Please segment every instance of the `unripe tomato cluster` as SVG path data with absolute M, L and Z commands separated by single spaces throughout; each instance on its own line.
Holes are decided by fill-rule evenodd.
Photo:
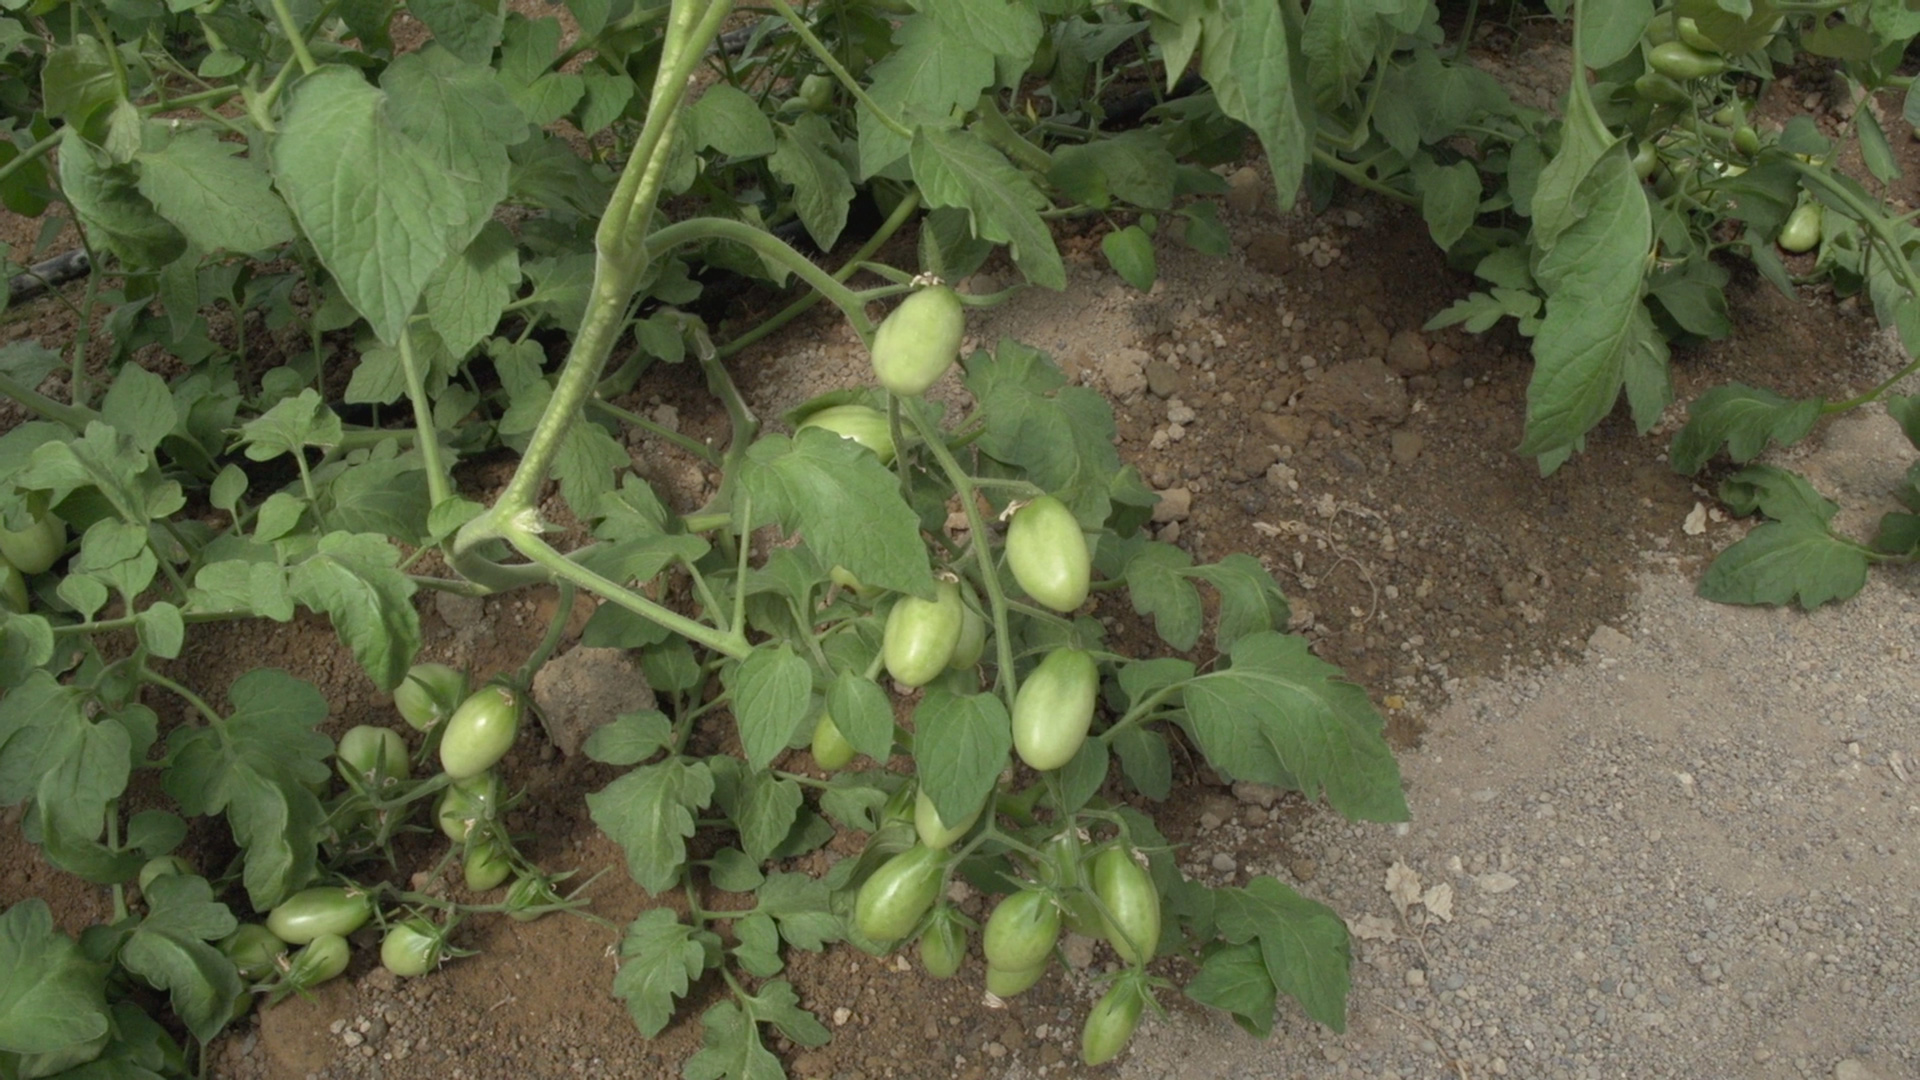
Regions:
M 49 570 L 64 551 L 68 528 L 62 519 L 50 512 L 37 515 L 27 528 L 15 531 L 0 525 L 0 603 L 14 613 L 24 613 L 32 606 L 25 578 Z

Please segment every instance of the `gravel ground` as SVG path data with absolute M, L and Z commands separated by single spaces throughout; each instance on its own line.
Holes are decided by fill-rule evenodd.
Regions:
M 1694 597 L 1691 579 L 1669 570 L 1646 577 L 1633 615 L 1593 633 L 1584 662 L 1460 688 L 1418 751 L 1402 756 L 1415 820 L 1397 828 L 1347 826 L 1328 816 L 1309 825 L 1295 844 L 1316 863 L 1298 887 L 1341 910 L 1357 934 L 1349 1031 L 1335 1035 L 1283 1005 L 1281 1027 L 1264 1043 L 1194 1009 L 1143 1028 L 1119 1075 L 1140 1080 L 1348 1076 L 1388 1079 L 1503 1076 L 1559 1078 L 1648 1077 L 1879 1080 L 1920 1077 L 1920 932 L 1913 918 L 1920 889 L 1920 573 L 1878 571 L 1858 598 L 1814 613 L 1722 607 Z M 1828 433 L 1826 450 L 1796 464 L 1828 488 L 1872 490 L 1910 458 L 1883 417 L 1862 416 Z

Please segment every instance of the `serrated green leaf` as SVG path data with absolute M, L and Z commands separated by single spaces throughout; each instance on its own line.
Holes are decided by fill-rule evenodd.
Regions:
M 741 846 L 750 859 L 762 862 L 787 837 L 794 825 L 803 800 L 799 785 L 790 779 L 779 778 L 761 768 L 750 772 L 738 758 L 722 755 L 710 759 L 708 763 L 715 781 L 714 801 L 733 823 L 741 838 Z
M 824 882 L 804 873 L 772 873 L 758 889 L 757 908 L 776 919 L 782 939 L 795 947 L 814 952 L 822 951 L 827 945 L 841 939 L 841 919 L 831 911 L 831 891 Z
M 1311 655 L 1303 638 L 1265 632 L 1241 637 L 1231 649 L 1232 667 L 1193 678 L 1184 689 L 1187 728 L 1215 768 L 1227 775 L 1302 791 L 1312 797 L 1324 792 L 1329 804 L 1352 820 L 1404 821 L 1407 811 L 1396 761 L 1381 735 L 1383 723 L 1360 688 L 1341 679 L 1339 669 Z
M 762 1045 L 756 1026 L 732 1001 L 723 1001 L 702 1014 L 702 1048 L 684 1063 L 681 1073 L 683 1080 L 786 1080 L 786 1074 L 778 1059 Z
M 1397 35 L 1416 31 L 1427 6 L 1414 0 L 1345 0 L 1310 6 L 1300 36 L 1300 50 L 1308 68 L 1308 80 L 1318 101 L 1329 106 L 1351 102 L 1354 90 L 1377 59 L 1383 42 L 1391 43 Z
M 1221 936 L 1234 945 L 1258 942 L 1261 957 L 1274 986 L 1294 997 L 1310 1017 L 1340 1033 L 1344 1031 L 1351 959 L 1349 933 L 1340 918 L 1325 905 L 1306 899 L 1271 877 L 1256 877 L 1243 889 L 1214 890 Z
M 1609 0 L 1601 3 L 1585 3 L 1580 8 L 1579 39 L 1581 43 L 1581 62 L 1588 68 L 1604 68 L 1620 60 L 1635 50 L 1654 15 L 1652 0 Z
M 15 687 L 31 672 L 52 659 L 54 640 L 50 623 L 42 616 L 0 612 L 0 687 Z
M 1000 152 L 972 132 L 921 127 L 916 131 L 910 147 L 911 172 L 929 206 L 964 208 L 971 213 L 975 235 L 1008 246 L 1012 259 L 1029 281 L 1055 290 L 1065 288 L 1065 265 L 1039 212 L 1049 206 L 1047 197 L 1026 175 L 1013 167 Z
M 1011 3 L 1006 0 L 922 0 L 918 9 L 934 20 L 948 40 L 949 48 L 984 52 L 1023 64 L 1031 58 L 1042 37 L 1043 27 L 1038 12 L 1029 3 Z
M 178 421 L 178 414 L 166 380 L 134 364 L 128 364 L 122 367 L 100 405 L 102 419 L 129 438 L 140 450 L 150 453 L 173 431 Z
M 1471 162 L 1463 161 L 1443 166 L 1424 153 L 1412 159 L 1411 171 L 1420 193 L 1422 214 L 1434 243 L 1443 250 L 1450 249 L 1471 228 L 1477 215 L 1482 193 L 1479 172 Z
M 773 127 L 749 94 L 725 83 L 719 83 L 707 89 L 689 109 L 690 141 L 698 148 L 711 148 L 729 157 L 745 159 L 769 155 L 775 152 L 776 142 Z
M 756 911 L 733 921 L 734 935 L 737 943 L 731 951 L 743 970 L 757 978 L 768 978 L 778 973 L 785 967 L 779 951 L 780 940 L 777 928 L 769 915 Z
M 317 864 L 317 848 L 326 814 L 307 785 L 322 783 L 331 774 L 326 763 L 333 750 L 332 741 L 315 729 L 329 713 L 326 700 L 313 685 L 277 669 L 265 668 L 248 672 L 233 683 L 227 696 L 234 709 L 218 730 L 203 726 L 177 728 L 167 739 L 171 763 L 162 782 L 188 816 L 226 812 L 235 840 L 245 851 L 243 881 L 255 910 L 266 911 L 311 880 Z
M 1065 502 L 1085 528 L 1098 528 L 1106 522 L 1112 506 L 1110 482 L 1121 466 L 1113 442 L 1115 431 L 1112 409 L 1103 396 L 1087 387 L 1067 386 L 1065 377 L 1045 354 L 1004 338 L 992 354 L 979 352 L 965 359 L 965 384 L 976 399 L 988 425 L 976 445 L 994 459 L 1021 469 L 1027 479 Z
M 637 90 L 635 80 L 624 72 L 617 74 L 593 70 L 582 72 L 585 98 L 579 113 L 579 126 L 582 133 L 591 136 L 609 127 L 625 113 Z
M 1263 0 L 1220 0 L 1218 10 L 1208 12 L 1204 18 L 1201 71 L 1224 114 L 1252 128 L 1267 156 L 1282 209 L 1291 209 L 1311 151 L 1312 132 L 1307 118 L 1311 107 L 1306 64 L 1299 51 L 1299 10 Z
M 775 125 L 775 148 L 767 164 L 774 176 L 791 187 L 795 211 L 820 251 L 831 251 L 844 228 L 855 191 L 845 167 L 832 151 L 839 141 L 825 118 L 809 114 L 801 116 L 792 126 Z
M 1787 469 L 1767 464 L 1755 464 L 1738 471 L 1725 479 L 1719 487 L 1719 497 L 1740 517 L 1758 511 L 1770 518 L 1783 521 L 1806 521 L 1825 526 L 1837 512 L 1839 505 L 1820 495 L 1804 477 Z
M 933 594 L 931 571 L 915 513 L 900 499 L 897 477 L 857 443 L 812 426 L 790 439 L 776 435 L 762 438 L 749 449 L 739 477 L 752 506 L 754 528 L 772 522 L 789 533 L 799 533 L 822 564 L 842 566 L 870 585 L 931 598 Z
M 693 928 L 679 921 L 672 909 L 656 908 L 644 912 L 628 926 L 621 947 L 622 961 L 614 977 L 613 996 L 625 1000 L 629 1014 L 644 1037 L 653 1038 L 672 1020 L 674 998 L 686 996 L 692 982 L 705 970 L 705 949 L 694 938 Z
M 350 647 L 375 684 L 385 691 L 400 684 L 421 644 L 419 617 L 410 600 L 417 587 L 398 567 L 400 554 L 384 535 L 335 532 L 322 537 L 314 554 L 294 567 L 289 578 L 289 594 L 300 604 L 328 614 L 341 640 Z
M 353 465 L 333 475 L 327 484 L 321 508 L 323 520 L 337 532 L 384 535 L 405 544 L 418 545 L 426 541 L 430 494 L 426 474 L 417 456 L 376 459 Z
M 921 124 L 949 124 L 954 109 L 974 106 L 981 92 L 993 82 L 995 70 L 993 55 L 979 50 L 955 49 L 935 21 L 924 15 L 903 18 L 893 33 L 894 50 L 871 69 L 871 82 L 867 89 L 870 100 L 910 126 Z M 858 108 L 859 180 L 867 179 L 885 170 L 910 152 L 911 140 L 883 124 L 864 102 Z
M 103 245 L 132 267 L 157 268 L 173 261 L 186 251 L 186 240 L 176 227 L 157 212 L 148 198 L 139 191 L 135 172 L 130 166 L 112 163 L 85 141 L 77 127 L 66 128 L 57 162 L 61 189 L 92 242 Z
M 1198 1002 L 1230 1013 L 1237 1024 L 1254 1036 L 1264 1039 L 1271 1034 L 1277 1003 L 1277 990 L 1269 974 L 1259 946 L 1247 943 L 1222 947 L 1208 954 L 1195 977 L 1183 988 L 1187 996 Z
M 295 453 L 308 446 L 330 449 L 338 445 L 342 437 L 342 427 L 338 417 L 314 389 L 308 387 L 295 396 L 281 400 L 259 417 L 242 425 L 238 444 L 244 446 L 246 456 L 252 461 L 267 461 L 282 454 Z
M 210 129 L 198 128 L 175 132 L 158 150 L 136 154 L 140 192 L 201 251 L 247 253 L 271 249 L 294 239 L 293 224 L 285 205 L 272 191 L 269 176 L 257 160 L 235 157 L 245 146 L 219 140 Z
M 1172 780 L 1172 764 L 1165 737 L 1158 732 L 1139 725 L 1134 725 L 1113 733 L 1108 740 L 1120 759 L 1123 772 L 1130 783 L 1142 794 L 1157 801 L 1166 799 L 1171 792 Z
M 232 963 L 221 951 L 208 944 L 232 933 L 239 923 L 225 905 L 214 900 L 209 883 L 195 875 L 176 875 L 158 878 L 143 892 L 150 911 L 121 947 L 120 960 L 128 969 L 169 994 L 170 1005 L 197 1040 L 208 1043 L 232 1017 L 233 1003 L 246 989 Z
M 853 671 L 843 671 L 837 675 L 827 700 L 827 712 L 842 735 L 859 752 L 878 762 L 884 763 L 889 759 L 894 743 L 894 717 L 891 703 L 886 694 L 876 683 Z
M 0 918 L 0 969 L 9 974 L 0 984 L 0 1051 L 15 1054 L 51 1053 L 96 1039 L 108 1033 L 109 1019 L 104 997 L 107 966 L 88 961 L 75 941 L 54 929 L 51 911 L 39 897 L 28 897 L 8 908 Z
M 758 889 L 765 879 L 758 863 L 750 859 L 738 848 L 722 848 L 708 861 L 709 879 L 713 886 L 729 892 L 744 893 Z
M 672 726 L 663 713 L 651 709 L 621 714 L 612 721 L 597 728 L 586 739 L 583 748 L 588 757 L 605 764 L 620 766 L 633 765 L 648 758 L 669 744 L 672 737 Z
M 1248 554 L 1235 553 L 1214 564 L 1196 567 L 1191 573 L 1213 585 L 1219 597 L 1219 613 L 1215 630 L 1215 648 L 1229 651 L 1233 644 L 1243 636 L 1263 631 L 1285 629 L 1290 617 L 1290 608 L 1276 581 L 1259 560 Z
M 820 807 L 825 814 L 846 827 L 871 832 L 879 829 L 884 808 L 897 784 L 891 788 L 876 781 L 876 777 L 886 777 L 894 775 L 882 772 L 856 772 L 840 771 L 829 779 L 827 789 L 820 795 Z
M 294 83 L 272 150 L 276 182 L 319 257 L 349 301 L 365 317 L 380 340 L 394 342 L 429 279 L 451 252 L 463 248 L 474 222 L 470 200 L 478 189 L 454 176 L 392 119 L 388 96 L 350 68 L 329 65 Z
M 1187 572 L 1192 565 L 1192 556 L 1182 549 L 1161 542 L 1148 542 L 1127 562 L 1124 574 L 1135 613 L 1153 617 L 1156 633 L 1177 652 L 1191 649 L 1199 639 L 1203 615 L 1199 594 Z
M 431 29 L 435 41 L 465 62 L 475 65 L 486 65 L 492 61 L 494 50 L 501 40 L 506 12 L 505 0 L 408 0 L 407 10 Z
M 1008 761 L 1012 743 L 1010 716 L 998 697 L 991 694 L 958 695 L 944 689 L 930 689 L 914 709 L 914 760 L 922 789 L 933 802 L 943 821 L 962 821 L 981 807 Z
M 1055 149 L 1048 179 L 1069 199 L 1103 208 L 1116 198 L 1143 209 L 1164 210 L 1172 205 L 1178 163 L 1161 138 L 1145 132 L 1132 132 L 1083 144 L 1068 144 Z
M 83 33 L 74 36 L 70 43 L 57 46 L 48 53 L 40 73 L 44 109 L 47 115 L 64 118 L 70 128 L 77 129 L 99 109 L 121 98 L 120 80 L 108 49 L 94 36 Z
M 153 655 L 167 659 L 173 659 L 179 656 L 184 641 L 184 621 L 180 609 L 170 602 L 158 601 L 136 615 L 136 630 L 142 645 Z
M 488 220 L 461 253 L 449 258 L 424 285 L 424 301 L 431 324 L 452 357 L 465 356 L 497 327 L 506 304 L 510 302 L 521 278 L 518 250 L 510 233 L 497 221 Z
M 1152 238 L 1136 224 L 1106 234 L 1102 239 L 1102 251 L 1112 268 L 1135 289 L 1145 292 L 1151 289 L 1158 275 Z
M 755 770 L 766 768 L 778 754 L 787 749 L 807 712 L 811 687 L 811 668 L 786 643 L 759 646 L 729 674 L 728 681 L 733 700 L 733 710 L 748 764 Z
M 1786 605 L 1797 598 L 1804 610 L 1811 610 L 1828 601 L 1846 599 L 1856 594 L 1865 584 L 1869 563 L 1868 554 L 1858 546 L 1836 536 L 1820 521 L 1799 517 L 1792 520 L 1767 522 L 1717 556 L 1698 586 L 1699 595 L 1721 603 Z
M 706 808 L 714 794 L 714 778 L 706 763 L 672 758 L 635 769 L 587 797 L 591 817 L 604 833 L 624 848 L 629 870 L 635 881 L 654 896 L 673 886 L 686 856 L 685 840 L 695 832 L 694 810 Z
M 1789 446 L 1808 435 L 1821 413 L 1823 399 L 1789 400 L 1769 391 L 1735 383 L 1708 390 L 1689 406 L 1688 422 L 1675 436 L 1668 455 L 1674 471 L 1686 475 L 1697 473 L 1724 444 L 1734 462 L 1751 461 L 1771 443 Z
M 124 792 L 131 770 L 130 737 L 126 728 L 110 719 L 95 723 L 82 710 L 78 691 L 57 684 L 45 670 L 34 670 L 0 701 L 0 805 L 12 805 L 30 797 L 37 820 L 29 829 L 28 838 L 45 843 L 50 860 L 82 874 L 94 863 L 108 805 Z

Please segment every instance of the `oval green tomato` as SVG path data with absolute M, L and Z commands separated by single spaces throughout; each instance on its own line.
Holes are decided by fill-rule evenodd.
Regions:
M 881 323 L 874 336 L 870 360 L 877 380 L 887 391 L 904 396 L 918 396 L 934 384 L 957 359 L 965 323 L 964 309 L 955 291 L 944 285 L 934 285 L 912 293 Z
M 424 919 L 415 918 L 390 926 L 383 939 L 380 952 L 382 965 L 396 976 L 413 977 L 423 975 L 435 969 L 445 957 L 443 932 Z
M 1138 1025 L 1144 1001 L 1138 986 L 1131 980 L 1122 980 L 1111 988 L 1096 1004 L 1089 1014 L 1083 1028 L 1082 1043 L 1082 1060 L 1088 1066 L 1097 1066 L 1113 1059 L 1124 1049 Z
M 932 799 L 923 790 L 916 793 L 914 819 L 917 835 L 921 843 L 931 849 L 944 850 L 967 833 L 978 819 L 984 806 L 978 807 L 962 821 L 950 827 L 943 822 Z
M 1796 207 L 1783 226 L 1777 240 L 1780 247 L 1790 253 L 1802 253 L 1812 250 L 1820 241 L 1823 230 L 1823 209 L 1818 203 L 1808 202 Z
M 239 975 L 248 980 L 260 980 L 271 974 L 279 957 L 286 953 L 288 945 L 264 926 L 256 923 L 245 923 L 218 943 L 219 950 L 233 963 Z
M 1103 851 L 1094 859 L 1091 874 L 1094 891 L 1108 913 L 1104 923 L 1104 934 L 1124 962 L 1136 965 L 1151 959 L 1157 950 L 1162 930 L 1160 896 L 1147 871 L 1136 862 L 1129 850 L 1116 845 Z
M 885 861 L 868 879 L 857 893 L 855 907 L 855 927 L 863 937 L 878 943 L 891 943 L 907 936 L 931 907 L 938 894 L 946 861 L 945 853 L 917 844 Z
M 18 569 L 9 563 L 0 563 L 0 603 L 4 603 L 7 610 L 19 614 L 26 614 L 31 609 L 31 597 L 23 575 Z
M 309 944 L 324 935 L 347 935 L 358 929 L 368 921 L 373 911 L 367 895 L 336 886 L 320 886 L 301 891 L 288 898 L 268 914 L 266 926 L 275 936 L 290 944 Z
M 512 864 L 506 853 L 493 841 L 482 838 L 470 842 L 463 858 L 463 877 L 467 888 L 474 892 L 486 892 L 498 886 L 512 874 Z
M 919 955 L 923 966 L 929 975 L 941 979 L 949 978 L 956 974 L 966 955 L 966 928 L 948 913 L 943 911 L 936 914 L 919 940 Z
M 889 613 L 883 639 L 883 656 L 886 669 L 893 679 L 907 687 L 918 687 L 926 684 L 946 670 L 959 639 L 963 620 L 963 607 L 956 582 L 940 581 L 936 583 L 937 599 L 931 602 L 912 596 L 900 596 Z
M 811 752 L 816 762 L 823 770 L 834 771 L 843 768 L 851 762 L 856 753 L 855 749 L 840 730 L 829 715 L 823 712 L 812 735 Z
M 952 670 L 963 670 L 971 668 L 978 664 L 985 648 L 987 633 L 987 623 L 983 615 L 963 599 L 961 629 L 948 665 Z
M 492 685 L 483 688 L 467 698 L 449 719 L 440 746 L 440 758 L 444 772 L 457 780 L 476 776 L 495 765 L 511 747 L 519 731 L 520 703 L 514 693 L 506 687 Z
M 1073 759 L 1089 733 L 1098 687 L 1098 669 L 1090 653 L 1077 649 L 1063 648 L 1050 652 L 1019 687 L 1012 712 L 1012 732 L 1015 749 L 1022 760 L 1035 770 L 1045 771 L 1060 768 Z
M 344 780 L 383 784 L 406 779 L 410 771 L 409 751 L 405 742 L 397 732 L 389 728 L 371 725 L 358 725 L 343 735 L 336 753 L 336 768 Z
M 832 107 L 835 81 L 831 76 L 820 73 L 812 73 L 803 78 L 798 89 L 798 96 L 805 104 L 807 110 L 816 113 L 826 112 Z
M 1692 97 L 1678 82 L 1656 71 L 1649 71 L 1636 78 L 1633 85 L 1637 97 L 1654 104 L 1684 106 L 1691 103 Z
M 410 726 L 424 732 L 449 717 L 467 695 L 467 680 L 463 673 L 443 664 L 427 662 L 412 665 L 401 685 L 395 688 L 393 696 L 396 709 Z
M 985 982 L 987 991 L 1001 998 L 1009 998 L 1018 995 L 1033 986 L 1046 973 L 1047 965 L 1043 963 L 1027 969 L 1011 969 L 1001 968 L 989 963 L 986 968 Z
M 1643 181 L 1648 179 L 1658 167 L 1660 162 L 1657 148 L 1652 141 L 1641 142 L 1631 160 L 1633 170 L 1637 178 Z
M 350 952 L 348 944 L 343 936 L 335 933 L 323 933 L 314 937 L 297 953 L 290 958 L 286 982 L 304 990 L 339 976 L 347 968 Z
M 1743 124 L 1734 131 L 1733 142 L 1735 147 L 1738 152 L 1749 157 L 1756 155 L 1761 151 L 1762 145 L 1758 132 L 1754 128 Z
M 1006 537 L 1006 561 L 1017 582 L 1028 595 L 1057 612 L 1071 612 L 1085 602 L 1090 586 L 1090 553 L 1079 524 L 1065 504 L 1052 496 L 1041 496 L 1014 513 Z
M 988 965 L 1006 970 L 1023 970 L 1043 965 L 1050 958 L 1059 934 L 1061 922 L 1060 912 L 1046 892 L 1036 889 L 1026 889 L 1014 893 L 1000 902 L 989 917 L 983 932 L 983 949 Z
M 184 858 L 174 855 L 164 855 L 148 860 L 138 872 L 137 883 L 143 894 L 149 889 L 153 881 L 163 876 L 192 875 L 197 873 L 196 868 Z
M 436 805 L 436 820 L 443 834 L 456 843 L 463 842 L 476 824 L 492 820 L 500 804 L 500 788 L 497 775 L 490 771 L 474 777 L 452 783 L 443 791 Z
M 65 547 L 67 528 L 64 521 L 52 513 L 45 513 L 26 529 L 15 531 L 0 527 L 0 555 L 23 574 L 30 575 L 46 572 L 57 560 Z
M 822 409 L 806 417 L 800 424 L 799 428 L 820 427 L 851 440 L 875 454 L 883 465 L 891 464 L 896 455 L 887 415 L 873 408 L 856 404 L 843 404 Z
M 1654 47 L 1649 54 L 1649 62 L 1655 72 L 1683 82 L 1688 80 L 1718 75 L 1726 70 L 1727 62 L 1720 56 L 1702 52 L 1681 41 L 1670 41 Z
M 1722 51 L 1718 43 L 1701 31 L 1696 20 L 1690 17 L 1682 16 L 1677 20 L 1677 36 L 1679 41 L 1702 53 L 1717 54 Z

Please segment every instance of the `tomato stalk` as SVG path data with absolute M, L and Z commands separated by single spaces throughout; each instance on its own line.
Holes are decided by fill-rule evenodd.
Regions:
M 799 38 L 848 92 L 878 120 L 894 134 L 910 140 L 915 132 L 902 122 L 887 109 L 875 102 L 855 78 L 824 43 L 813 33 L 811 28 L 785 0 L 769 0 L 769 6 L 787 22 Z
M 1788 157 L 1803 179 L 1818 187 L 1825 198 L 1839 204 L 1869 232 L 1870 238 L 1879 250 L 1886 265 L 1893 270 L 1901 285 L 1915 300 L 1920 300 L 1920 273 L 1901 252 L 1899 240 L 1892 232 L 1883 216 L 1843 184 L 1835 180 L 1824 170 Z M 1916 357 L 1885 381 L 1867 392 L 1842 401 L 1825 403 L 1820 407 L 1823 414 L 1844 412 L 1876 400 L 1908 376 L 1920 370 L 1920 357 Z
M 407 394 L 413 410 L 419 437 L 416 441 L 422 456 L 429 492 L 430 506 L 438 506 L 453 496 L 449 474 L 441 457 L 437 426 L 433 418 L 423 369 L 414 351 L 410 325 L 402 328 L 398 351 L 406 382 Z

